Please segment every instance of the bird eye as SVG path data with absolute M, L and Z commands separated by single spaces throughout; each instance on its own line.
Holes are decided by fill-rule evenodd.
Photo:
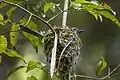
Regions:
M 73 31 L 77 31 L 79 29 L 75 27 L 72 27 L 71 30 Z

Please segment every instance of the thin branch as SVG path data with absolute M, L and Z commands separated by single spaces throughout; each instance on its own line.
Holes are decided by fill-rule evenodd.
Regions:
M 20 29 L 12 31 L 8 31 L 3 33 L 0 33 L 0 35 L 7 34 L 11 33 L 9 32 L 14 32 L 21 31 L 21 30 L 34 35 L 37 36 L 42 36 L 42 34 L 36 31 L 30 29 L 26 27 L 29 23 L 31 21 L 32 15 L 30 15 L 29 18 L 24 26 L 20 25 Z
M 31 21 L 32 15 L 31 13 L 30 15 L 27 22 L 26 23 L 22 28 L 20 24 L 20 29 L 18 30 L 23 30 L 25 27 L 26 29 L 26 27 L 29 23 Z
M 28 13 L 34 17 L 38 19 L 44 23 L 55 33 L 55 32 L 51 25 L 46 21 L 38 16 L 34 14 L 28 10 L 17 4 L 11 2 L 5 1 L 1 1 L 3 2 L 10 5 L 15 6 L 19 8 Z
M 63 49 L 60 55 L 59 62 L 58 60 L 58 65 L 56 70 L 59 69 L 61 59 L 63 54 L 68 46 L 71 44 L 72 40 L 70 41 L 69 41 L 65 47 Z
M 59 7 L 59 4 L 54 5 L 58 8 L 60 12 L 64 11 Z
M 92 77 L 90 76 L 80 75 L 76 75 L 74 76 L 84 78 L 88 79 L 99 80 L 104 80 L 114 73 L 120 66 L 120 64 L 115 68 L 107 75 L 101 78 Z M 72 76 L 71 75 L 71 77 L 72 77 Z
M 109 75 L 111 70 L 109 66 L 108 68 L 108 73 Z M 110 76 L 108 76 L 108 79 L 110 79 Z
M 68 11 L 68 9 L 63 11 L 62 11 L 57 14 L 48 20 L 47 23 L 48 23 L 57 17 L 63 13 Z
M 25 27 L 28 25 L 31 20 L 32 16 L 32 15 L 31 13 L 28 20 L 24 26 Z
M 105 79 L 116 71 L 120 66 L 120 64 L 110 72 L 111 73 L 106 76 L 102 78 Z

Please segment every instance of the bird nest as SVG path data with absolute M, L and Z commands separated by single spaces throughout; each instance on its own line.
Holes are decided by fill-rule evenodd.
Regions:
M 56 32 L 58 37 L 57 44 L 56 60 L 55 69 L 56 73 L 59 73 L 59 76 L 58 76 L 60 80 L 69 80 L 70 76 L 74 76 L 73 75 L 75 72 L 74 71 L 77 59 L 80 54 L 81 42 L 80 38 L 78 36 L 75 31 L 71 30 L 73 29 L 66 27 L 68 26 L 64 27 L 60 27 L 54 26 L 53 28 L 55 32 Z M 54 45 L 54 33 L 50 30 L 48 30 L 47 34 L 44 39 L 44 51 L 47 58 L 47 62 L 50 63 L 51 61 L 52 49 Z M 71 78 L 70 80 L 75 80 Z

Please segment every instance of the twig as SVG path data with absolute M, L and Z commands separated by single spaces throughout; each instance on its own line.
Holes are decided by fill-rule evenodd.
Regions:
M 59 7 L 59 4 L 54 5 L 58 8 L 60 12 L 64 11 Z
M 88 79 L 99 80 L 104 80 L 114 73 L 120 66 L 120 64 L 115 68 L 107 75 L 101 78 L 92 77 L 83 75 L 76 75 L 74 76 L 84 78 Z M 72 75 L 71 77 L 73 77 Z
M 30 15 L 28 20 L 24 26 L 17 30 L 4 32 L 5 33 L 0 33 L 0 35 L 7 34 L 11 32 L 16 32 L 21 30 L 25 28 L 29 23 L 32 17 L 32 15 Z M 31 31 L 32 31 L 32 30 L 31 29 Z M 35 31 L 34 30 L 34 32 L 35 32 Z M 39 35 L 40 35 L 40 34 L 39 33 Z
M 47 23 L 48 23 L 57 17 L 63 13 L 68 11 L 68 9 L 63 11 L 62 11 L 57 14 L 48 20 Z
M 31 13 L 28 20 L 24 26 L 25 27 L 28 25 L 31 20 L 32 16 L 32 15 Z
M 108 68 L 108 73 L 109 75 L 111 70 L 109 66 Z M 108 79 L 110 79 L 110 76 L 108 76 Z
M 56 70 L 59 69 L 61 59 L 63 54 L 68 46 L 71 44 L 72 40 L 70 41 L 69 41 L 65 47 L 63 49 L 60 55 L 57 68 Z
M 120 66 L 120 64 L 109 73 L 111 74 L 109 74 L 102 78 L 105 79 L 116 71 Z
M 20 25 L 20 29 L 18 30 L 21 30 L 25 28 L 29 23 L 31 21 L 32 15 L 31 13 L 29 17 L 29 18 L 25 25 L 22 27 Z
M 36 31 L 30 29 L 26 27 L 29 23 L 31 21 L 32 15 L 30 15 L 28 20 L 25 25 L 21 26 L 23 25 L 20 25 L 20 29 L 12 31 L 8 31 L 3 33 L 0 33 L 0 35 L 5 34 L 9 34 L 7 33 L 14 32 L 21 31 L 21 30 L 34 35 L 36 36 L 40 36 L 38 37 L 42 36 L 42 34 Z
M 28 13 L 34 17 L 38 19 L 44 23 L 55 33 L 55 32 L 51 25 L 46 21 L 38 16 L 34 14 L 28 10 L 17 4 L 11 2 L 5 1 L 1 1 L 3 2 L 10 5 L 15 6 L 19 8 Z

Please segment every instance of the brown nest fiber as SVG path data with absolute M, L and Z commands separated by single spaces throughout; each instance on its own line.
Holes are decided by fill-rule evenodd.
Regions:
M 56 65 L 55 71 L 59 79 L 60 80 L 74 80 L 76 79 L 70 76 L 74 76 L 75 71 L 75 67 L 78 56 L 80 55 L 81 41 L 77 34 L 75 33 L 77 32 L 75 32 L 66 26 L 65 28 L 61 27 L 54 26 L 53 28 L 57 34 L 58 38 L 57 45 L 56 62 L 55 67 Z M 49 63 L 51 62 L 51 58 L 52 50 L 54 43 L 54 33 L 50 30 L 48 30 L 48 32 L 45 38 L 44 39 L 44 48 L 45 54 L 47 58 L 47 62 Z

